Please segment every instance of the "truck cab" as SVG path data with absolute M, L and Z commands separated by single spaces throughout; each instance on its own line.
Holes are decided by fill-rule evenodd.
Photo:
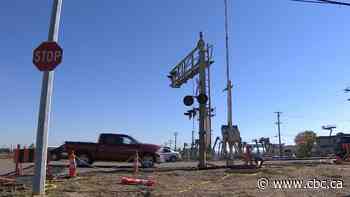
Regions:
M 132 159 L 136 153 L 136 152 L 140 151 L 141 143 L 136 140 L 133 138 L 127 135 L 117 134 L 101 134 L 98 141 L 98 160 L 109 161 L 127 161 Z

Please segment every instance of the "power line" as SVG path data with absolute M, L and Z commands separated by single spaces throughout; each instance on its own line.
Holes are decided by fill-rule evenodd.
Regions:
M 310 3 L 327 4 L 334 4 L 339 5 L 350 6 L 350 3 L 337 1 L 329 0 L 290 0 L 293 1 L 299 2 Z

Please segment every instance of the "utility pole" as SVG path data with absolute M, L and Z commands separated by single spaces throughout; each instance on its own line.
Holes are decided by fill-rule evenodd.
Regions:
M 51 100 L 53 88 L 53 83 L 54 71 L 45 71 L 43 74 L 42 86 L 40 103 L 38 124 L 37 133 L 35 153 L 35 162 L 34 177 L 33 182 L 32 191 L 34 195 L 44 195 L 45 193 L 46 170 L 47 158 L 48 134 L 49 127 L 49 123 L 51 107 Z M 63 0 L 53 0 L 53 4 L 50 25 L 49 30 L 48 41 L 57 42 L 58 38 L 61 9 Z
M 225 12 L 225 37 L 226 57 L 226 86 L 224 90 L 225 91 L 227 91 L 227 127 L 226 125 L 222 125 L 221 130 L 222 128 L 222 134 L 223 136 L 225 132 L 227 134 L 231 134 L 240 135 L 237 128 L 236 132 L 233 126 L 232 115 L 232 83 L 230 77 L 230 72 L 229 43 L 228 22 L 228 5 L 227 0 L 224 0 Z M 227 159 L 227 153 L 226 142 L 223 142 L 223 146 L 224 156 L 227 160 L 227 165 L 232 165 L 232 161 L 231 159 Z M 241 140 L 240 140 L 237 142 L 240 148 L 241 145 Z M 242 152 L 239 149 L 238 152 Z
M 175 143 L 174 141 L 175 144 L 174 147 L 175 152 L 177 149 L 177 140 L 178 132 L 174 132 Z
M 281 122 L 280 121 L 280 114 L 283 112 L 275 112 L 277 115 L 277 121 L 276 123 L 278 127 L 278 131 L 279 143 L 279 156 L 282 157 L 282 148 L 281 139 L 280 126 Z

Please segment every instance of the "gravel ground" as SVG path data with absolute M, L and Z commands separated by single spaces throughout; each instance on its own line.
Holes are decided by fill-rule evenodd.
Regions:
M 245 197 L 252 196 L 284 196 L 288 197 L 311 196 L 346 196 L 350 194 L 350 165 L 336 165 L 326 161 L 270 161 L 265 164 L 263 168 L 256 172 L 244 173 L 227 169 L 201 170 L 190 170 L 197 165 L 197 162 L 180 162 L 163 164 L 152 170 L 142 170 L 136 177 L 143 178 L 147 178 L 152 177 L 156 182 L 154 187 L 121 185 L 120 182 L 122 176 L 133 176 L 131 164 L 119 163 L 97 163 L 95 168 L 78 168 L 79 177 L 71 179 L 62 178 L 48 182 L 47 196 L 75 196 L 79 197 L 106 196 L 212 196 L 241 196 Z M 332 180 L 339 185 L 334 184 L 337 188 L 303 188 L 299 189 L 291 188 L 275 189 L 273 180 L 287 180 L 292 180 L 301 179 L 304 184 L 314 181 Z M 28 190 L 11 194 L 11 196 L 30 196 L 31 172 L 27 170 L 29 176 L 25 176 L 17 178 L 18 182 L 23 183 L 28 187 Z M 63 163 L 57 163 L 53 170 L 57 174 L 66 174 L 67 170 Z M 258 180 L 267 180 L 270 182 L 263 188 L 258 188 Z M 211 162 L 217 165 L 225 164 L 223 162 Z M 4 166 L 4 162 L 0 159 L 0 166 Z M 330 187 L 328 181 L 325 186 Z

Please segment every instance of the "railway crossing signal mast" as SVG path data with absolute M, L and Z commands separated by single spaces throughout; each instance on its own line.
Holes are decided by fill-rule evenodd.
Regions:
M 206 132 L 205 122 L 207 118 L 208 114 L 206 104 L 208 98 L 206 94 L 206 69 L 209 65 L 213 63 L 212 58 L 212 47 L 208 45 L 206 46 L 204 41 L 202 32 L 200 32 L 200 38 L 195 48 L 171 70 L 168 76 L 171 81 L 170 87 L 175 88 L 179 88 L 190 79 L 194 77 L 199 74 L 200 85 L 199 91 L 199 95 L 196 97 L 199 103 L 199 163 L 198 168 L 206 168 L 206 138 L 207 130 Z M 184 100 L 185 105 L 193 105 L 193 96 L 186 96 Z

